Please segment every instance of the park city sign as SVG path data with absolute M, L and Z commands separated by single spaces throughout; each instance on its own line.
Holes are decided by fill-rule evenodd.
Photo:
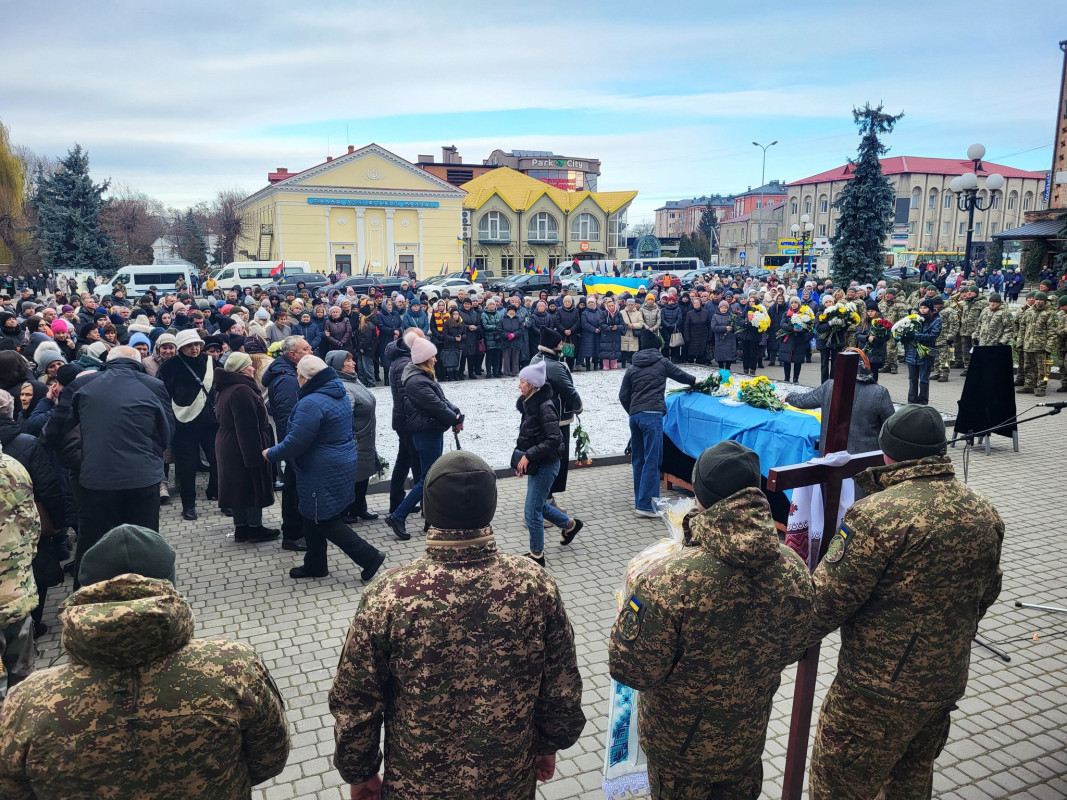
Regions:
M 586 170 L 586 162 L 572 159 L 543 159 L 531 158 L 530 163 L 531 167 L 542 168 L 565 168 L 581 170 Z

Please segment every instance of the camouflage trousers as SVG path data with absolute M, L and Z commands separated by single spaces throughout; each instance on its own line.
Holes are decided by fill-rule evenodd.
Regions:
M 669 766 L 665 769 L 649 760 L 648 769 L 651 797 L 655 800 L 756 800 L 760 797 L 763 778 L 762 760 L 758 757 L 748 768 L 735 775 L 727 776 L 721 775 L 694 777 L 690 774 L 683 776 L 671 774 Z
M 973 343 L 973 337 L 969 335 L 960 335 L 961 345 L 963 369 L 967 369 L 969 365 Z
M 886 347 L 886 356 L 883 370 L 889 372 L 896 372 L 898 363 L 898 343 L 890 337 Z
M 1023 351 L 1022 355 L 1021 372 L 1025 386 L 1034 389 L 1043 389 L 1047 386 L 1049 371 L 1048 359 L 1043 351 Z
M 25 618 L 0 629 L 0 703 L 6 696 L 8 691 L 32 673 L 34 657 L 34 641 L 32 617 L 28 614 Z
M 884 789 L 884 797 L 894 800 L 928 800 L 932 794 L 933 764 L 947 740 L 950 724 L 950 712 L 955 706 L 928 709 L 905 704 L 891 704 L 878 701 L 842 686 L 835 680 L 828 692 L 820 713 L 810 772 L 810 796 L 812 800 L 875 800 Z
M 931 377 L 933 379 L 942 377 L 947 378 L 950 376 L 950 367 L 953 360 L 953 349 L 948 341 L 943 341 L 939 339 L 936 344 L 937 354 L 934 373 Z
M 954 337 L 952 350 L 953 356 L 951 363 L 955 365 L 960 365 L 964 364 L 963 351 L 963 346 L 962 337 L 958 334 Z

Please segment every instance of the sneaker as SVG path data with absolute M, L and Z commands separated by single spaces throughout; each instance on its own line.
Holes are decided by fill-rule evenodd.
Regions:
M 385 519 L 386 524 L 391 528 L 396 536 L 400 540 L 410 540 L 411 536 L 406 530 L 405 521 L 398 518 L 394 515 L 390 514 Z
M 559 543 L 564 546 L 569 545 L 581 530 L 584 526 L 584 522 L 577 518 L 573 518 L 571 527 L 564 530 Z
M 303 566 L 291 568 L 288 575 L 293 579 L 314 578 L 320 578 L 327 577 L 329 573 L 326 571 L 319 573 L 312 572 Z
M 297 539 L 283 539 L 281 547 L 285 550 L 300 552 L 306 551 L 307 547 L 305 539 L 301 537 Z
M 546 567 L 546 560 L 543 554 L 540 556 L 534 556 L 532 552 L 528 552 L 525 557 L 533 561 L 539 565 L 543 568 Z
M 384 552 L 379 551 L 378 556 L 374 563 L 361 571 L 361 579 L 365 582 L 371 581 L 385 560 L 386 556 Z
M 645 518 L 658 518 L 659 515 L 653 511 L 644 510 L 635 508 L 633 512 L 635 516 Z

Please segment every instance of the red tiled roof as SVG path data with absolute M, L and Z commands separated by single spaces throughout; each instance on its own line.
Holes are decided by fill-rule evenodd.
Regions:
M 879 159 L 884 174 L 891 175 L 910 173 L 919 173 L 943 175 L 961 175 L 973 170 L 973 162 L 966 160 L 903 156 Z M 785 185 L 794 186 L 805 184 L 821 183 L 852 178 L 852 165 L 845 164 L 835 169 L 829 170 Z M 1006 178 L 1017 178 L 1044 179 L 1046 173 L 1028 171 L 983 161 L 982 176 L 996 171 Z

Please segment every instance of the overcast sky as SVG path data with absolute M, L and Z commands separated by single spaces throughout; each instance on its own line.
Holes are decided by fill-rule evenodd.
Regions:
M 870 101 L 906 115 L 888 141 L 892 154 L 962 158 L 968 145 L 981 140 L 993 161 L 1042 172 L 1050 166 L 1062 57 L 1056 42 L 1067 37 L 1067 4 L 1062 0 L 997 1 L 789 2 L 558 3 L 259 0 L 254 3 L 220 0 L 85 2 L 39 0 L 35 3 L 4 2 L 0 27 L 0 116 L 14 140 L 42 154 L 63 155 L 76 141 L 89 151 L 93 173 L 181 206 L 211 198 L 222 187 L 256 191 L 277 166 L 297 171 L 372 140 L 410 160 L 454 143 L 467 163 L 480 163 L 493 148 L 551 150 L 558 154 L 602 159 L 601 190 L 638 189 L 629 221 L 645 221 L 667 199 L 744 190 L 760 181 L 761 153 L 750 142 L 779 140 L 767 156 L 767 179 L 794 180 L 844 163 L 858 142 L 850 108 Z

